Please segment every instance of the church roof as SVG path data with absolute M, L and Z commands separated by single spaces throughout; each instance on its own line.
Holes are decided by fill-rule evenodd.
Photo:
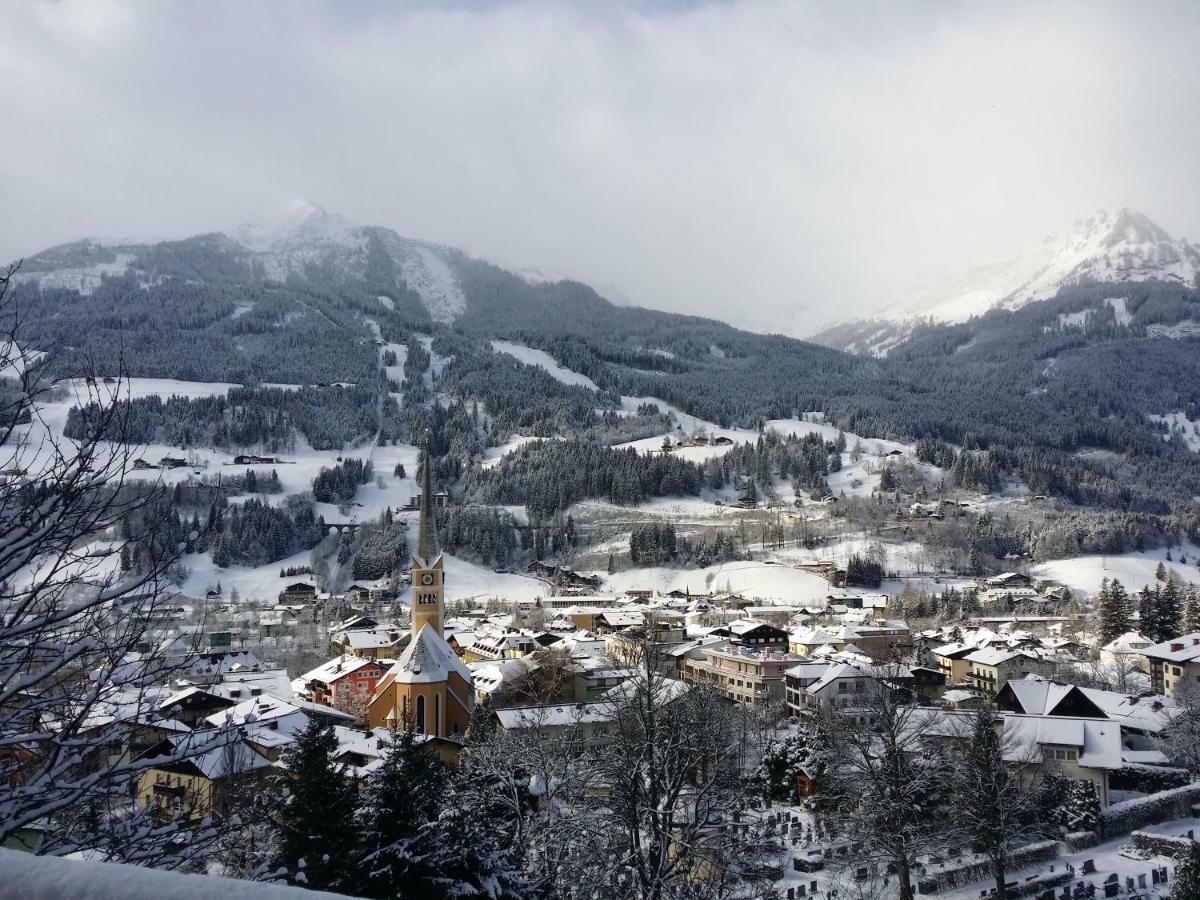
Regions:
M 414 684 L 445 682 L 452 671 L 469 683 L 473 680 L 470 671 L 432 624 L 427 622 L 401 655 L 389 674 L 380 683 L 381 689 L 392 683 Z

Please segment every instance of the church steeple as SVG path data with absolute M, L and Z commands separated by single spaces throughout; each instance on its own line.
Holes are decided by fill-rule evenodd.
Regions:
M 443 586 L 444 566 L 442 557 L 437 552 L 436 527 L 431 518 L 433 510 L 432 483 L 432 463 L 429 447 L 429 435 L 426 431 L 421 476 L 422 480 L 417 542 L 411 566 L 411 633 L 415 641 L 425 624 L 431 625 L 439 637 L 443 632 Z
M 428 565 L 436 548 L 436 528 L 431 527 L 430 518 L 433 509 L 431 474 L 432 469 L 429 444 L 430 431 L 426 430 L 423 443 L 422 477 L 416 553 L 418 558 Z

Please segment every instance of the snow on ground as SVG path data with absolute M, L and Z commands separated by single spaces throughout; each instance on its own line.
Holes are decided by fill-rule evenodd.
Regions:
M 494 351 L 512 356 L 525 364 L 539 367 L 563 384 L 580 386 L 596 391 L 600 389 L 589 377 L 561 366 L 546 352 L 508 341 L 494 341 L 490 343 Z
M 1152 421 L 1166 424 L 1170 431 L 1180 435 L 1191 452 L 1200 452 L 1200 420 L 1189 420 L 1183 411 L 1177 411 L 1164 415 L 1149 415 L 1148 418 Z M 1163 435 L 1164 440 L 1169 440 L 1169 435 Z
M 239 897 L 248 900 L 335 900 L 344 895 L 311 891 L 292 886 L 230 879 L 124 864 L 39 855 L 10 849 L 0 849 L 0 884 L 8 884 L 15 895 L 27 900 L 60 900 L 67 897 L 76 900 L 108 900 L 118 897 L 128 900 L 211 900 L 218 897 Z
M 64 267 L 45 272 L 34 271 L 28 272 L 18 272 L 14 278 L 14 283 L 35 282 L 43 289 L 58 288 L 66 290 L 75 290 L 85 296 L 92 294 L 102 283 L 106 276 L 119 276 L 124 275 L 134 257 L 127 253 L 116 253 L 114 262 L 102 262 L 84 266 Z
M 390 298 L 380 294 L 377 298 L 382 306 L 389 310 L 394 310 L 395 308 L 394 301 Z
M 417 246 L 414 253 L 405 256 L 401 263 L 401 274 L 408 286 L 417 292 L 435 322 L 449 323 L 464 312 L 466 302 L 457 277 L 440 255 L 431 248 Z
M 1200 337 L 1200 322 L 1192 319 L 1184 319 L 1172 325 L 1167 325 L 1159 323 L 1152 323 L 1146 327 L 1147 336 L 1156 338 L 1181 339 Z
M 638 407 L 645 404 L 652 404 L 657 406 L 662 413 L 670 413 L 674 418 L 678 429 L 688 434 L 702 431 L 712 436 L 723 432 L 718 426 L 711 422 L 693 416 L 657 397 L 639 397 L 621 396 L 621 404 L 618 413 L 628 415 L 636 414 Z M 659 446 L 663 435 L 658 435 Z
M 233 566 L 223 569 L 217 567 L 209 555 L 194 553 L 184 555 L 179 562 L 190 572 L 180 591 L 189 596 L 201 598 L 220 583 L 223 600 L 229 600 L 235 589 L 241 601 L 276 601 L 280 593 L 287 585 L 300 581 L 312 581 L 312 576 L 280 576 L 281 569 L 307 566 L 311 564 L 311 551 L 306 550 L 286 558 L 255 568 L 244 566 Z
M 535 437 L 512 434 L 505 443 L 485 450 L 480 464 L 482 468 L 486 469 L 494 467 L 505 456 L 517 450 L 529 442 L 539 439 Z
M 1117 298 L 1106 298 L 1104 302 L 1112 308 L 1117 324 L 1121 326 L 1127 326 L 1131 324 L 1133 320 L 1133 315 L 1127 309 L 1127 298 L 1123 297 Z
M 1086 324 L 1087 320 L 1092 314 L 1094 310 L 1086 309 L 1078 312 L 1058 314 L 1058 328 L 1083 328 Z
M 400 444 L 345 451 L 342 458 L 369 458 L 374 472 L 371 481 L 358 487 L 355 497 L 344 514 L 335 503 L 314 503 L 316 513 L 330 523 L 361 523 L 375 521 L 389 506 L 394 512 L 408 504 L 418 491 L 416 481 L 419 451 L 414 445 Z M 404 465 L 406 478 L 399 478 L 393 474 L 397 464 Z M 311 482 L 319 470 L 319 466 L 310 473 L 307 490 L 311 489 Z
M 753 561 L 735 561 L 697 569 L 682 570 L 664 567 L 639 568 L 606 576 L 605 585 L 608 590 L 619 592 L 630 590 L 655 590 L 662 593 L 677 589 L 698 593 L 728 590 L 749 598 L 777 601 L 790 605 L 822 605 L 830 590 L 828 582 L 820 576 L 785 566 Z
M 529 576 L 510 573 L 501 573 L 445 553 L 445 601 L 471 600 L 484 602 L 490 599 L 506 600 L 510 602 L 529 601 L 550 596 L 551 590 L 547 584 Z
M 1009 872 L 1008 881 L 1023 881 L 1031 876 L 1049 873 L 1051 865 L 1060 873 L 1069 862 L 1079 873 L 1085 860 L 1094 860 L 1095 874 L 1077 877 L 1085 882 L 1090 882 L 1096 886 L 1096 897 L 1104 896 L 1103 883 L 1113 873 L 1117 874 L 1124 892 L 1127 877 L 1145 876 L 1146 887 L 1139 894 L 1148 898 L 1164 898 L 1174 881 L 1176 861 L 1168 857 L 1157 855 L 1146 861 L 1125 858 L 1118 853 L 1119 849 L 1131 840 L 1125 835 L 1099 845 L 1043 863 Z M 1189 818 L 1142 826 L 1139 830 L 1151 833 L 1175 836 L 1185 835 L 1187 831 L 1200 829 L 1200 819 Z M 979 881 L 970 885 L 937 894 L 947 900 L 977 900 L 986 888 L 991 887 L 994 881 Z M 1164 866 L 1170 871 L 1170 882 L 1159 891 L 1152 884 L 1150 869 Z
M 197 476 L 240 475 L 250 468 L 263 475 L 273 469 L 279 474 L 283 492 L 260 496 L 272 505 L 282 504 L 288 495 L 309 492 L 318 472 L 347 458 L 371 459 L 377 477 L 385 482 L 381 490 L 374 479 L 360 488 L 349 515 L 343 516 L 333 504 L 317 504 L 318 513 L 330 521 L 366 521 L 377 517 L 388 505 L 394 508 L 407 504 L 415 491 L 412 478 L 398 479 L 392 473 L 397 463 L 403 463 L 408 473 L 415 474 L 417 450 L 411 445 L 348 448 L 341 450 L 315 450 L 298 434 L 294 450 L 277 453 L 278 463 L 236 466 L 231 463 L 236 452 L 204 447 L 183 449 L 165 444 L 138 445 L 128 448 L 131 460 L 140 458 L 155 466 L 165 457 L 182 458 L 187 465 L 168 469 L 132 469 L 125 474 L 130 479 L 174 484 Z M 94 399 L 109 400 L 117 390 L 121 399 L 153 395 L 199 397 L 220 395 L 239 385 L 227 383 L 199 383 L 168 379 L 130 378 L 115 386 L 100 381 L 94 388 L 79 379 L 59 383 L 56 387 L 63 389 L 64 398 L 38 404 L 40 417 L 23 429 L 27 443 L 18 453 L 17 467 L 34 474 L 52 450 L 46 438 L 61 442 L 69 408 Z M 126 451 L 121 445 L 103 442 L 101 452 L 117 453 Z
M 407 359 L 408 349 L 406 345 L 395 343 L 385 343 L 381 349 L 381 355 L 390 349 L 395 355 L 397 360 L 396 365 L 384 367 L 387 378 L 399 384 L 403 383 L 405 377 L 404 372 L 404 366 Z
M 1200 550 L 1191 544 L 1171 551 L 1174 561 L 1166 561 L 1166 549 L 1159 549 L 1114 556 L 1093 555 L 1040 563 L 1030 568 L 1034 577 L 1044 578 L 1064 584 L 1074 592 L 1090 595 L 1097 593 L 1102 578 L 1117 579 L 1129 590 L 1134 591 L 1156 583 L 1155 571 L 1161 561 L 1182 585 L 1191 582 L 1200 583 L 1200 568 L 1196 567 L 1200 559 Z M 1179 562 L 1181 554 L 1187 558 L 1187 563 Z

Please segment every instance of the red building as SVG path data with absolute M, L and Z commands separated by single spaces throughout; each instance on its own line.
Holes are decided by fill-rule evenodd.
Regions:
M 373 695 L 379 680 L 388 670 L 388 660 L 373 660 L 350 655 L 342 655 L 303 675 L 300 679 L 313 702 L 351 712 L 363 711 Z

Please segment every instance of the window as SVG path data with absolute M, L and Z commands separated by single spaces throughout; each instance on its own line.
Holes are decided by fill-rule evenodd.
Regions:
M 416 700 L 416 706 L 415 723 L 416 731 L 420 733 L 425 733 L 425 698 L 419 695 Z
M 440 695 L 435 695 L 434 700 L 434 711 L 433 734 L 441 734 L 441 712 Z

